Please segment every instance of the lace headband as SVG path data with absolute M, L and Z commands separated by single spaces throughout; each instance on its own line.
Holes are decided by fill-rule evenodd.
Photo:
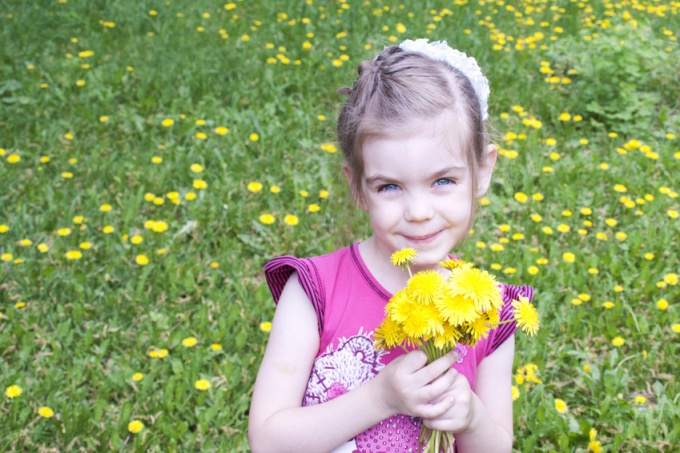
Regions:
M 484 76 L 474 57 L 469 57 L 464 53 L 450 47 L 446 41 L 438 41 L 429 43 L 427 39 L 418 39 L 416 40 L 406 40 L 399 45 L 399 48 L 409 51 L 421 53 L 434 60 L 445 62 L 462 72 L 470 81 L 479 101 L 483 120 L 488 119 L 488 99 L 490 92 L 488 79 Z

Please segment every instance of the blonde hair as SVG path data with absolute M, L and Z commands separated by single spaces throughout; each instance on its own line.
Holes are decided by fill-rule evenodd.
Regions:
M 434 60 L 421 53 L 404 50 L 396 46 L 389 46 L 374 60 L 362 62 L 359 66 L 357 78 L 353 87 L 341 89 L 340 93 L 349 95 L 339 115 L 337 129 L 339 143 L 344 155 L 345 162 L 352 174 L 351 190 L 355 197 L 361 194 L 361 177 L 363 173 L 362 146 L 367 137 L 389 136 L 401 133 L 416 119 L 433 119 L 445 113 L 457 123 L 447 130 L 463 135 L 454 142 L 464 144 L 464 154 L 469 167 L 473 184 L 473 199 L 476 198 L 477 182 L 477 171 L 485 155 L 487 143 L 487 135 L 477 95 L 469 80 L 463 73 L 444 62 Z

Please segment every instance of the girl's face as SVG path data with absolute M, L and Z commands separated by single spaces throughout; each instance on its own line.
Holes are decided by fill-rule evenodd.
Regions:
M 453 151 L 446 145 L 441 132 L 446 130 L 434 121 L 420 123 L 413 134 L 393 137 L 368 138 L 362 149 L 364 172 L 361 183 L 362 191 L 356 198 L 360 208 L 368 212 L 373 230 L 373 248 L 386 263 L 394 251 L 407 247 L 416 248 L 418 255 L 413 267 L 417 269 L 434 268 L 468 233 L 472 219 L 472 201 L 475 193 L 469 168 L 461 144 Z M 488 186 L 496 154 L 494 148 L 490 147 L 486 162 L 480 162 L 477 196 L 481 196 Z

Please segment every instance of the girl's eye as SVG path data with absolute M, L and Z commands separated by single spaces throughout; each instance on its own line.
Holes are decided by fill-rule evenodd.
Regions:
M 447 185 L 454 184 L 457 182 L 453 180 L 448 178 L 442 178 L 437 180 L 436 180 L 434 184 L 436 186 L 443 186 Z
M 380 186 L 378 189 L 378 193 L 385 192 L 389 192 L 399 190 L 399 186 L 395 184 L 387 184 Z

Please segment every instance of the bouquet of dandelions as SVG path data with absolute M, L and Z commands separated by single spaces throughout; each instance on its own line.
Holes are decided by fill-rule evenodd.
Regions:
M 410 277 L 406 287 L 394 294 L 385 307 L 386 317 L 374 333 L 375 347 L 382 350 L 398 347 L 418 347 L 427 354 L 428 364 L 454 349 L 456 344 L 474 346 L 481 338 L 485 338 L 491 329 L 505 323 L 514 322 L 529 335 L 535 335 L 539 325 L 538 313 L 527 298 L 520 296 L 518 300 L 512 302 L 514 319 L 500 321 L 500 311 L 502 307 L 501 288 L 494 276 L 461 260 L 449 259 L 439 264 L 450 271 L 448 277 L 435 270 L 422 271 L 412 275 L 409 265 L 418 255 L 412 247 L 396 251 L 391 258 L 393 264 L 407 269 Z M 453 452 L 454 437 L 452 433 L 433 430 L 423 426 L 419 437 L 418 448 L 424 453 Z

